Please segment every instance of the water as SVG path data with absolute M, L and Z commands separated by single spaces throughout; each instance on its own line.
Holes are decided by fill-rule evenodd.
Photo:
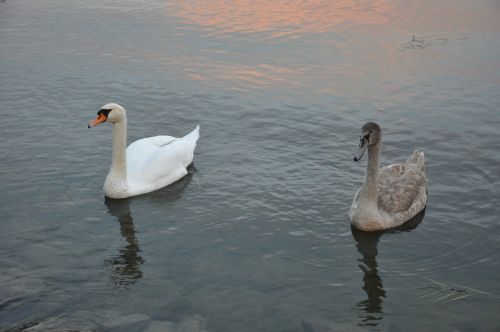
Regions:
M 500 7 L 497 1 L 243 1 L 88 1 L 84 2 L 9 0 L 0 2 L 0 108 L 1 112 L 0 217 L 0 330 L 21 331 L 381 331 L 500 330 L 500 293 L 499 158 Z M 394 232 L 367 234 L 351 231 L 346 215 L 354 194 L 362 181 L 365 164 L 352 162 L 361 126 L 367 121 L 378 121 L 384 132 L 381 164 L 402 161 L 415 147 L 426 151 L 429 199 L 427 209 L 412 224 Z M 90 130 L 85 127 L 102 104 L 115 101 L 128 108 L 129 141 L 158 134 L 182 135 L 200 123 L 201 135 L 191 174 L 172 186 L 150 194 L 121 201 L 105 200 L 101 189 L 111 158 L 111 128 L 106 124 Z

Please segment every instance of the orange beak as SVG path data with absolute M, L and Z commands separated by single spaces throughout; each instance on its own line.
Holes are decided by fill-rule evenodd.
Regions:
M 108 118 L 104 115 L 105 114 L 99 113 L 96 119 L 93 120 L 89 123 L 88 128 L 94 127 L 100 124 L 101 123 L 105 122 L 107 119 Z

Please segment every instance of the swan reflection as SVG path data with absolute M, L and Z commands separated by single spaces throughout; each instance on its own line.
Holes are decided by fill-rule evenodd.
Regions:
M 352 228 L 352 233 L 356 243 L 356 247 L 361 256 L 357 259 L 359 263 L 359 267 L 363 273 L 363 289 L 368 297 L 364 300 L 360 301 L 357 305 L 359 312 L 359 325 L 365 327 L 372 328 L 376 328 L 379 324 L 383 317 L 383 302 L 386 295 L 382 280 L 378 273 L 378 264 L 376 258 L 378 254 L 378 243 L 381 237 L 387 233 L 394 233 L 398 232 L 409 231 L 417 227 L 424 218 L 425 210 L 413 218 L 399 227 L 390 230 L 374 232 L 365 232 Z
M 143 276 L 140 266 L 144 263 L 144 259 L 140 255 L 139 241 L 136 236 L 136 232 L 129 206 L 129 199 L 122 199 L 118 200 L 105 197 L 105 204 L 108 209 L 108 213 L 116 217 L 120 225 L 120 232 L 126 243 L 119 251 L 117 255 L 106 260 L 104 263 L 112 268 L 111 277 L 115 285 L 127 285 L 136 283 Z
M 111 267 L 111 276 L 113 283 L 117 286 L 124 286 L 136 283 L 142 278 L 143 274 L 141 270 L 141 265 L 145 262 L 144 258 L 140 255 L 141 252 L 135 229 L 134 222 L 130 209 L 130 203 L 133 199 L 137 202 L 145 200 L 160 208 L 181 198 L 184 191 L 192 180 L 192 175 L 198 171 L 192 163 L 187 169 L 188 174 L 176 182 L 167 187 L 149 194 L 132 198 L 122 199 L 112 199 L 105 196 L 105 204 L 108 209 L 108 213 L 116 218 L 120 225 L 120 232 L 126 243 L 118 250 L 118 254 L 106 260 L 105 265 Z
M 363 273 L 363 289 L 368 297 L 357 305 L 360 311 L 359 316 L 361 326 L 377 326 L 382 317 L 382 303 L 386 295 L 381 278 L 378 273 L 378 267 L 376 257 L 378 253 L 377 247 L 379 240 L 383 233 L 381 232 L 372 233 L 359 231 L 353 228 L 352 230 L 358 251 L 363 256 L 357 259 L 359 263 L 359 267 Z
M 163 206 L 167 203 L 171 203 L 176 201 L 181 198 L 184 192 L 191 182 L 194 174 L 198 172 L 198 171 L 193 162 L 187 168 L 188 173 L 178 181 L 166 187 L 156 191 L 144 196 L 141 196 L 134 198 L 138 200 L 146 199 L 154 204 L 158 206 Z

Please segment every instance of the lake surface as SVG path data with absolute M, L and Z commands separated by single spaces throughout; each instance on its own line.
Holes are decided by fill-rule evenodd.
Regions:
M 0 0 L 0 111 L 3 119 L 0 134 L 0 331 L 9 331 L 443 331 L 500 331 L 500 293 L 500 2 L 493 0 L 469 1 L 312 1 L 158 1 L 120 1 Z M 366 160 L 352 162 L 363 123 L 377 121 L 384 131 L 381 165 L 402 161 L 417 147 L 426 152 L 429 197 L 427 209 L 403 229 L 380 234 L 353 232 L 346 216 L 354 194 L 363 181 Z M 171 186 L 148 195 L 122 200 L 106 200 L 101 189 L 111 161 L 111 127 L 107 124 L 88 130 L 87 125 L 102 105 L 116 101 L 128 109 L 129 141 L 159 134 L 182 136 L 200 123 L 201 133 L 191 174 Z

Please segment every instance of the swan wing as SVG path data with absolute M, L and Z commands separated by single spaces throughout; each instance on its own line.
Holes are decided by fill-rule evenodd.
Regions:
M 127 161 L 128 181 L 133 191 L 151 191 L 163 187 L 176 181 L 187 174 L 186 167 L 192 163 L 194 151 L 199 134 L 199 127 L 197 126 L 191 133 L 181 138 L 177 138 L 170 136 L 158 136 L 141 139 L 131 144 L 127 149 Z
M 140 139 L 132 143 L 128 146 L 126 151 L 127 155 L 127 171 L 132 173 L 142 168 L 151 156 L 155 155 L 158 151 L 167 146 L 178 139 L 171 136 L 154 136 L 156 137 L 151 137 Z
M 426 185 L 424 154 L 416 149 L 409 159 L 403 163 L 390 165 L 380 169 L 377 181 L 377 190 L 378 204 L 379 208 L 391 213 L 395 213 L 407 211 L 410 208 L 421 192 L 421 188 Z

